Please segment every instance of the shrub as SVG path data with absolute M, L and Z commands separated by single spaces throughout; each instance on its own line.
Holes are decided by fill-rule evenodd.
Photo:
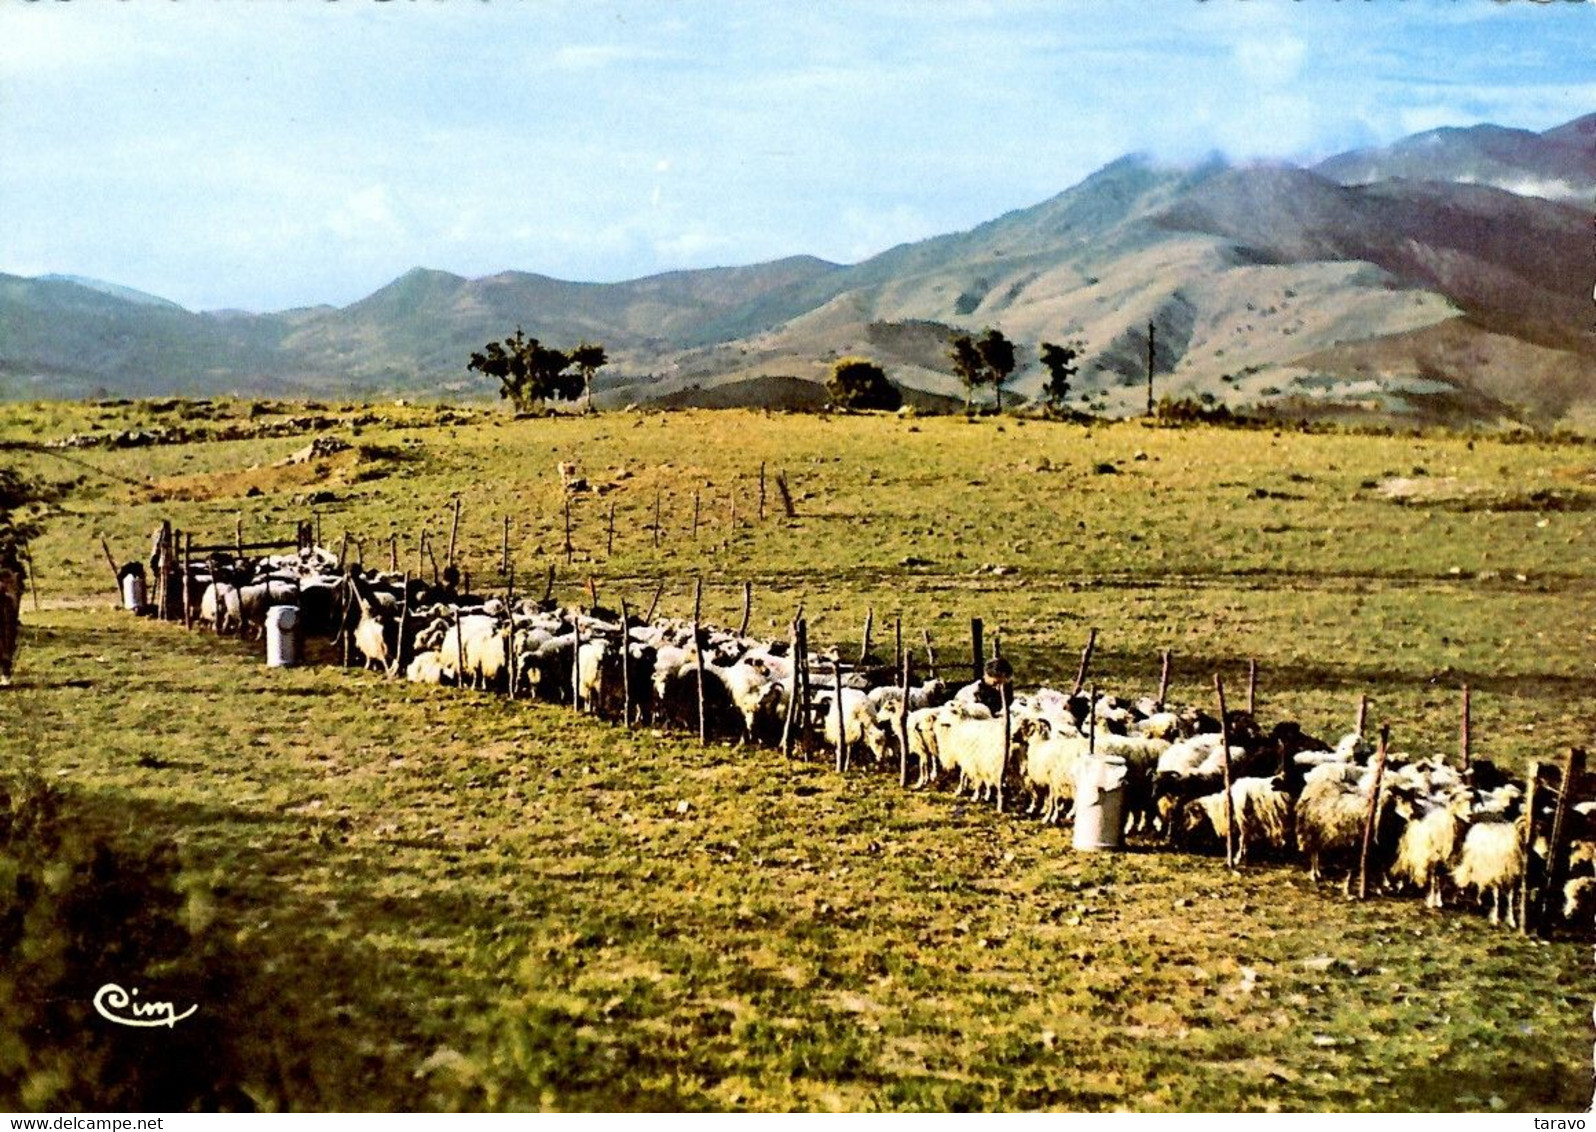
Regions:
M 81 814 L 72 813 L 68 797 L 34 773 L 0 784 L 0 1108 L 111 1111 L 241 1110 L 257 1107 L 242 1085 L 245 1066 L 236 1051 L 242 1003 L 234 959 L 210 927 L 210 894 L 179 870 L 172 849 L 144 853 L 124 851 L 86 832 Z M 195 1014 L 169 1027 L 131 1028 L 106 1021 L 94 1008 L 97 992 L 111 982 L 136 995 L 138 1004 L 170 1001 L 177 1015 L 197 1004 Z
M 826 385 L 828 393 L 837 407 L 847 409 L 876 409 L 894 411 L 902 406 L 902 393 L 889 382 L 882 368 L 867 358 L 846 357 L 838 360 Z

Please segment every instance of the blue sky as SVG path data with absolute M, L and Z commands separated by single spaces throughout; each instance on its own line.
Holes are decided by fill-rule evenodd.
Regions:
M 80 274 L 134 286 L 196 308 L 271 309 L 357 300 L 417 264 L 475 277 L 511 268 L 594 282 L 807 253 L 851 263 L 897 244 L 967 227 L 1056 194 L 1127 151 L 1179 161 L 1219 151 L 1232 157 L 1309 159 L 1443 125 L 1489 122 L 1541 130 L 1596 109 L 1596 4 L 1558 0 L 808 0 L 751 2 L 542 0 L 296 0 L 290 3 L 0 0 L 0 272 Z

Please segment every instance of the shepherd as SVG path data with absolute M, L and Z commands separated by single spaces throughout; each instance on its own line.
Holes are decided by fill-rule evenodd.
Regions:
M 0 688 L 10 684 L 20 625 L 20 614 L 26 577 L 21 557 L 13 545 L 0 545 Z

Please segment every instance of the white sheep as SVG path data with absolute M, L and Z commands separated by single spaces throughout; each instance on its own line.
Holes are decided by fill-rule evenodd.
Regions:
M 865 692 L 845 687 L 841 691 L 841 698 L 845 761 L 861 743 L 876 762 L 886 757 L 892 734 L 883 724 Z M 816 705 L 823 710 L 823 739 L 829 748 L 835 748 L 838 740 L 838 711 L 834 696 L 816 696 Z
M 783 718 L 789 690 L 772 672 L 769 663 L 763 658 L 750 655 L 730 666 L 706 665 L 706 675 L 713 675 L 722 682 L 733 705 L 741 716 L 743 728 L 739 745 L 754 741 L 762 734 L 771 732 Z
M 1289 849 L 1293 835 L 1293 798 L 1279 779 L 1254 776 L 1237 779 L 1231 784 L 1230 805 L 1235 817 L 1236 830 L 1237 862 L 1245 862 L 1259 845 L 1281 854 Z M 1224 790 L 1194 799 L 1184 808 L 1185 834 L 1195 832 L 1198 825 L 1224 843 L 1228 830 Z
M 406 678 L 412 682 L 436 684 L 442 684 L 444 671 L 441 655 L 435 650 L 426 650 L 418 653 L 413 657 L 406 671 Z
M 1073 806 L 1077 763 L 1088 754 L 1088 740 L 1078 734 L 1056 731 L 1045 720 L 1021 725 L 1019 737 L 1025 744 L 1021 762 L 1021 778 L 1032 790 L 1035 797 L 1033 812 L 1040 810 L 1042 822 L 1049 824 L 1057 822 L 1067 803 Z
M 1524 873 L 1525 857 L 1520 826 L 1517 822 L 1483 821 L 1472 825 L 1464 839 L 1461 855 L 1452 872 L 1452 879 L 1459 889 L 1473 889 L 1482 903 L 1490 903 L 1490 923 L 1500 923 L 1504 912 L 1509 927 L 1517 927 L 1514 895 Z
M 1322 866 L 1326 856 L 1352 853 L 1360 848 L 1366 824 L 1373 773 L 1361 772 L 1350 778 L 1339 766 L 1327 765 L 1309 773 L 1295 808 L 1296 835 L 1299 848 L 1308 856 L 1311 879 L 1317 882 L 1322 878 Z M 1385 808 L 1389 795 L 1382 785 L 1380 807 Z M 1350 890 L 1351 871 L 1346 882 Z
M 1410 883 L 1425 892 L 1426 906 L 1435 909 L 1443 908 L 1442 882 L 1448 866 L 1456 854 L 1468 825 L 1471 802 L 1466 791 L 1457 790 L 1426 812 L 1420 813 L 1409 800 L 1399 799 L 1396 804 L 1397 812 L 1407 820 L 1397 846 L 1396 854 L 1389 875 L 1396 883 Z
M 508 657 L 507 644 L 500 626 L 494 618 L 479 613 L 462 613 L 454 624 L 448 628 L 439 647 L 444 674 L 458 684 L 463 684 L 469 676 L 475 687 L 482 688 L 496 681 L 499 675 L 506 671 Z
M 990 794 L 993 800 L 998 800 L 1008 759 L 1008 750 L 1005 745 L 1003 721 L 995 718 L 980 719 L 954 714 L 942 718 L 938 723 L 937 747 L 940 760 L 960 770 L 960 782 L 954 794 L 961 796 L 966 786 L 973 788 L 977 802 L 983 800 Z
M 240 630 L 243 622 L 237 587 L 224 582 L 213 581 L 205 589 L 201 597 L 199 617 L 202 622 L 212 626 L 218 635 Z

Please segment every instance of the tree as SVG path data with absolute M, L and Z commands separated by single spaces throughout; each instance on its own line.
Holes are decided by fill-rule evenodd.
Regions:
M 979 341 L 966 334 L 957 335 L 951 340 L 949 357 L 966 390 L 966 412 L 970 411 L 971 396 L 977 387 L 991 385 L 994 389 L 999 413 L 1002 408 L 1001 392 L 1003 385 L 1013 373 L 1016 362 L 1014 345 L 999 330 L 988 327 Z
M 967 334 L 959 334 L 951 340 L 949 354 L 956 375 L 961 379 L 966 391 L 966 413 L 971 412 L 971 400 L 974 389 L 986 383 L 986 369 L 984 360 L 972 337 Z
M 576 400 L 586 388 L 582 374 L 569 372 L 574 355 L 542 345 L 536 338 L 526 338 L 518 325 L 514 335 L 502 342 L 489 342 L 483 352 L 473 352 L 466 368 L 500 380 L 500 398 L 510 399 L 518 411 L 524 411 L 547 399 Z
M 1053 409 L 1062 409 L 1069 392 L 1071 379 L 1079 372 L 1079 361 L 1082 351 L 1080 343 L 1076 342 L 1060 345 L 1044 341 L 1040 346 L 1040 362 L 1048 372 L 1049 376 L 1043 387 L 1043 398 Z
M 867 358 L 857 357 L 843 357 L 836 362 L 825 387 L 838 408 L 896 410 L 902 406 L 902 392 L 888 380 L 882 367 Z
M 987 372 L 987 383 L 993 386 L 996 399 L 996 410 L 1000 415 L 1002 411 L 1002 389 L 1005 382 L 1011 377 L 1016 365 L 1015 347 L 999 330 L 989 327 L 976 345 Z
M 592 398 L 592 381 L 597 371 L 608 363 L 607 353 L 602 345 L 584 341 L 569 353 L 571 362 L 582 375 L 587 411 L 594 412 Z

